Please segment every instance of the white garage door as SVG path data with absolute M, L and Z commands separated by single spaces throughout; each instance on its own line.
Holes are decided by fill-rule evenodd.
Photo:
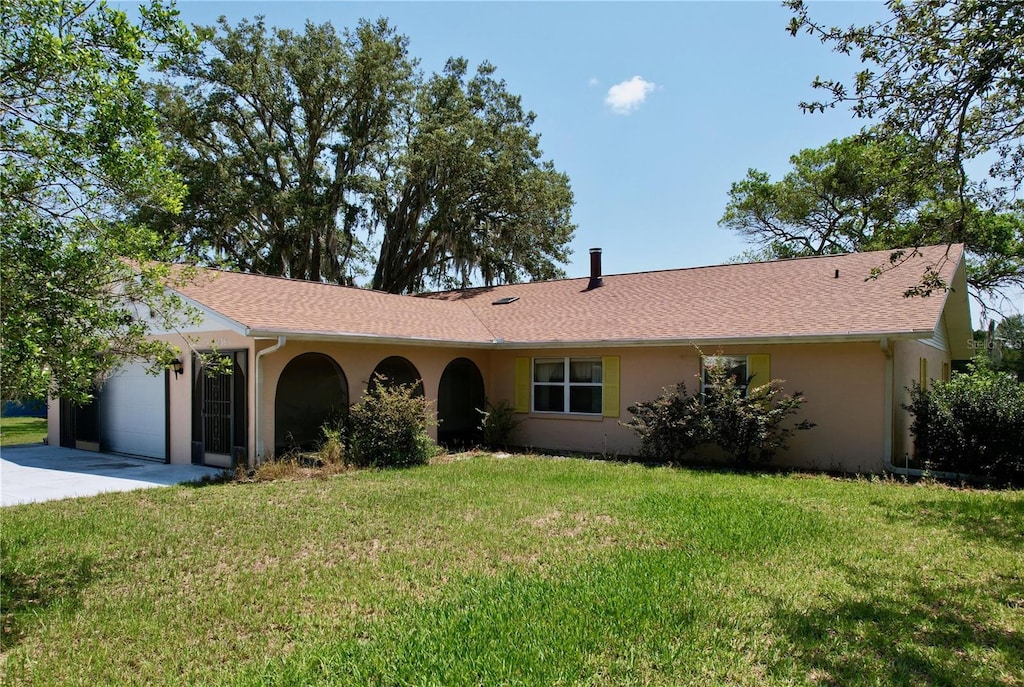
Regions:
M 146 373 L 147 365 L 143 363 L 127 364 L 104 384 L 98 396 L 101 450 L 165 460 L 166 456 L 166 413 L 165 372 L 155 376 Z

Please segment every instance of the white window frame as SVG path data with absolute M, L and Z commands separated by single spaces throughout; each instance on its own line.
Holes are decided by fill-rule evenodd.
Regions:
M 591 417 L 598 417 L 602 415 L 604 399 L 604 367 L 603 358 L 596 356 L 564 357 L 539 357 L 531 359 L 531 412 L 554 415 L 579 415 Z M 601 392 L 602 407 L 595 411 L 572 411 L 570 401 L 571 389 L 581 387 L 598 387 Z M 536 389 L 538 385 L 549 387 L 561 386 L 563 395 L 563 410 L 541 410 L 536 408 Z M 597 363 L 601 368 L 601 382 L 571 382 L 571 363 Z M 563 380 L 559 382 L 536 382 L 536 364 L 541 363 L 553 363 L 560 361 L 563 365 Z
M 715 367 L 724 362 L 728 367 L 732 367 L 742 364 L 745 371 L 745 379 L 737 381 L 743 386 L 743 395 L 746 396 L 747 384 L 750 374 L 750 366 L 749 355 L 715 355 L 711 356 L 703 356 L 701 360 L 701 393 L 705 394 L 708 386 L 707 377 L 707 369 L 710 367 Z

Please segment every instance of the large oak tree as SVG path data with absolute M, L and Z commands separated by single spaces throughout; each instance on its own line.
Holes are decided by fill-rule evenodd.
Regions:
M 558 276 L 574 229 L 570 219 L 572 197 L 567 178 L 542 159 L 532 113 L 526 112 L 487 63 L 472 71 L 463 59 L 451 59 L 441 73 L 424 75 L 408 54 L 408 41 L 384 20 L 360 22 L 356 29 L 339 33 L 330 25 L 307 24 L 303 33 L 269 28 L 259 18 L 232 26 L 222 19 L 218 27 L 202 30 L 208 40 L 205 59 L 174 66 L 154 89 L 166 139 L 177 150 L 172 162 L 190 187 L 181 215 L 158 213 L 151 218 L 200 260 L 219 261 L 233 269 L 348 284 L 366 276 L 371 287 L 396 293 L 417 291 L 432 286 L 456 286 Z

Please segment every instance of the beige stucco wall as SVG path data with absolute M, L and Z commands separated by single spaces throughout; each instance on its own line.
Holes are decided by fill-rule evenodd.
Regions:
M 347 344 L 287 339 L 281 348 L 265 355 L 257 361 L 258 353 L 277 345 L 277 339 L 253 340 L 231 331 L 207 332 L 190 344 L 197 350 L 207 351 L 215 346 L 220 351 L 248 350 L 247 392 L 249 399 L 257 399 L 257 363 L 263 370 L 259 392 L 261 404 L 249 402 L 248 407 L 248 451 L 251 458 L 262 459 L 271 456 L 275 442 L 275 397 L 278 380 L 285 366 L 296 356 L 310 352 L 322 353 L 333 359 L 343 371 L 348 384 L 350 402 L 356 402 L 364 392 L 374 368 L 384 359 L 395 355 L 405 357 L 416 367 L 424 381 L 424 389 L 427 400 L 436 405 L 440 377 L 448 363 L 459 357 L 470 358 L 480 369 L 486 383 L 489 367 L 488 351 L 470 349 L 387 344 Z M 187 463 L 191 461 L 192 421 L 192 362 L 188 347 L 181 336 L 167 335 L 162 337 L 186 351 L 182 356 L 185 369 L 178 379 L 170 378 L 170 415 L 171 463 Z M 430 430 L 436 438 L 436 427 Z
M 943 364 L 951 364 L 949 353 L 921 342 L 908 340 L 894 342 L 893 350 L 894 424 L 893 463 L 896 467 L 918 468 L 923 467 L 915 461 L 913 443 L 910 427 L 913 417 L 900 406 L 910 402 L 909 389 L 914 382 L 920 383 L 920 358 L 927 359 L 927 375 L 930 380 L 942 380 Z
M 772 377 L 785 380 L 786 393 L 801 391 L 807 399 L 800 416 L 817 424 L 813 429 L 799 432 L 792 438 L 790 452 L 779 457 L 778 464 L 850 472 L 882 472 L 884 463 L 886 421 L 885 382 L 886 356 L 879 342 L 764 347 L 772 357 Z
M 512 351 L 500 350 L 492 353 L 491 374 L 487 384 L 489 398 L 494 402 L 502 400 L 514 405 L 515 359 L 521 357 L 587 357 L 620 356 L 620 418 L 605 418 L 600 416 L 535 413 L 524 415 L 514 437 L 515 443 L 529 448 L 586 452 L 613 455 L 630 455 L 636 452 L 635 436 L 619 422 L 628 418 L 625 408 L 638 401 L 657 397 L 665 386 L 684 381 L 691 390 L 697 383 L 697 359 L 691 351 L 681 347 L 659 348 L 597 348 L 541 349 Z
M 850 343 L 844 344 L 776 345 L 704 347 L 704 355 L 770 355 L 772 378 L 784 379 L 786 392 L 802 391 L 808 400 L 800 416 L 817 423 L 816 428 L 795 435 L 789 452 L 778 457 L 775 464 L 855 472 L 880 472 L 883 468 L 885 421 L 885 356 L 879 343 Z M 514 395 L 514 359 L 521 356 L 532 357 L 566 356 L 575 357 L 614 355 L 620 356 L 620 418 L 575 417 L 536 413 L 525 415 L 516 441 L 529 447 L 623 455 L 636 454 L 639 444 L 634 434 L 620 424 L 631 417 L 626 409 L 632 404 L 657 397 L 666 386 L 683 381 L 691 394 L 699 389 L 700 352 L 692 346 L 506 351 L 493 352 L 489 387 L 490 398 L 511 400 Z
M 413 364 L 423 379 L 425 398 L 436 408 L 440 379 L 448 364 L 458 358 L 468 358 L 478 366 L 484 379 L 485 391 L 489 391 L 490 352 L 482 349 L 455 347 L 431 347 L 414 345 L 357 343 L 353 344 L 295 340 L 288 340 L 282 348 L 264 356 L 262 360 L 263 383 L 261 397 L 263 412 L 262 421 L 262 457 L 269 457 L 275 442 L 274 428 L 275 424 L 274 409 L 277 384 L 283 370 L 290 361 L 302 353 L 316 352 L 329 356 L 339 365 L 348 383 L 350 404 L 358 401 L 365 391 L 373 371 L 380 362 L 391 356 L 402 356 Z M 436 427 L 431 427 L 431 433 L 436 439 Z M 277 341 L 268 341 L 264 345 L 268 347 Z
M 215 349 L 220 352 L 247 350 L 248 370 L 253 370 L 253 340 L 230 330 L 203 332 L 199 335 L 190 335 L 188 339 L 181 335 L 168 334 L 156 337 L 170 342 L 182 351 L 179 357 L 183 364 L 183 373 L 178 376 L 169 374 L 169 416 L 170 462 L 176 464 L 186 464 L 191 462 L 192 423 L 192 385 L 193 371 L 192 351 L 207 352 Z M 254 446 L 254 406 L 250 403 L 247 408 L 248 446 Z M 255 397 L 255 376 L 249 372 L 246 381 L 249 398 Z
M 637 402 L 656 398 L 666 386 L 683 381 L 691 393 L 699 391 L 700 352 L 692 346 L 665 346 L 515 350 L 374 343 L 336 343 L 288 339 L 283 347 L 261 358 L 262 380 L 259 403 L 248 403 L 248 450 L 251 457 L 271 455 L 274 444 L 274 402 L 278 380 L 287 363 L 302 353 L 317 352 L 329 356 L 338 364 L 348 381 L 350 403 L 360 399 L 374 368 L 385 358 L 395 355 L 408 359 L 422 375 L 426 399 L 436 405 L 440 378 L 448 363 L 462 356 L 473 361 L 481 371 L 488 400 L 514 402 L 516 357 L 620 357 L 620 417 L 612 418 L 534 413 L 523 415 L 515 442 L 529 448 L 625 456 L 637 453 L 639 441 L 621 423 L 629 419 L 628 407 Z M 704 347 L 704 354 L 744 355 L 769 354 L 772 378 L 784 379 L 786 392 L 802 391 L 808 400 L 799 417 L 814 421 L 817 427 L 794 436 L 790 451 L 779 456 L 775 464 L 854 472 L 881 472 L 886 444 L 886 355 L 879 342 L 857 343 Z M 162 336 L 183 350 L 184 375 L 169 375 L 171 463 L 191 462 L 191 349 L 247 350 L 248 399 L 257 399 L 257 353 L 276 344 L 276 339 L 253 340 L 228 330 L 206 333 L 190 342 L 178 335 Z M 929 375 L 938 379 L 950 357 L 942 351 L 918 342 L 902 341 L 891 343 L 894 399 L 890 406 L 894 421 L 893 456 L 897 467 L 905 457 L 913 467 L 908 414 L 898 406 L 906 397 L 905 387 L 918 377 L 920 357 L 928 358 Z M 59 445 L 59 401 L 49 404 L 48 441 Z

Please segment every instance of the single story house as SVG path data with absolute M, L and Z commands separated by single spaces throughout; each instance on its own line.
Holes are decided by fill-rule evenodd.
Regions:
M 869 280 L 873 269 L 890 266 L 888 251 L 603 276 L 600 249 L 592 249 L 589 277 L 478 288 L 414 296 L 250 274 L 202 270 L 194 281 L 174 289 L 202 315 L 190 331 L 160 334 L 185 351 L 175 369 L 158 376 L 147 375 L 143 364 L 130 364 L 106 382 L 89 408 L 50 403 L 49 442 L 150 457 L 171 462 L 227 466 L 242 460 L 252 463 L 294 446 L 307 446 L 318 439 L 319 425 L 359 399 L 377 372 L 395 381 L 419 382 L 438 415 L 437 438 L 446 442 L 473 440 L 484 401 L 512 403 L 522 420 L 514 440 L 524 447 L 617 455 L 635 455 L 639 440 L 624 426 L 630 404 L 655 398 L 668 386 L 684 380 L 691 391 L 699 389 L 705 356 L 724 356 L 759 381 L 782 378 L 787 392 L 802 391 L 808 400 L 800 413 L 817 427 L 797 434 L 779 464 L 830 470 L 873 473 L 914 463 L 908 415 L 901 407 L 911 382 L 948 377 L 953 361 L 970 358 L 971 327 L 962 245 L 924 247 L 908 253 L 904 263 Z M 929 266 L 952 288 L 924 297 L 904 297 Z M 204 373 L 197 352 L 217 350 L 229 361 L 217 375 Z

